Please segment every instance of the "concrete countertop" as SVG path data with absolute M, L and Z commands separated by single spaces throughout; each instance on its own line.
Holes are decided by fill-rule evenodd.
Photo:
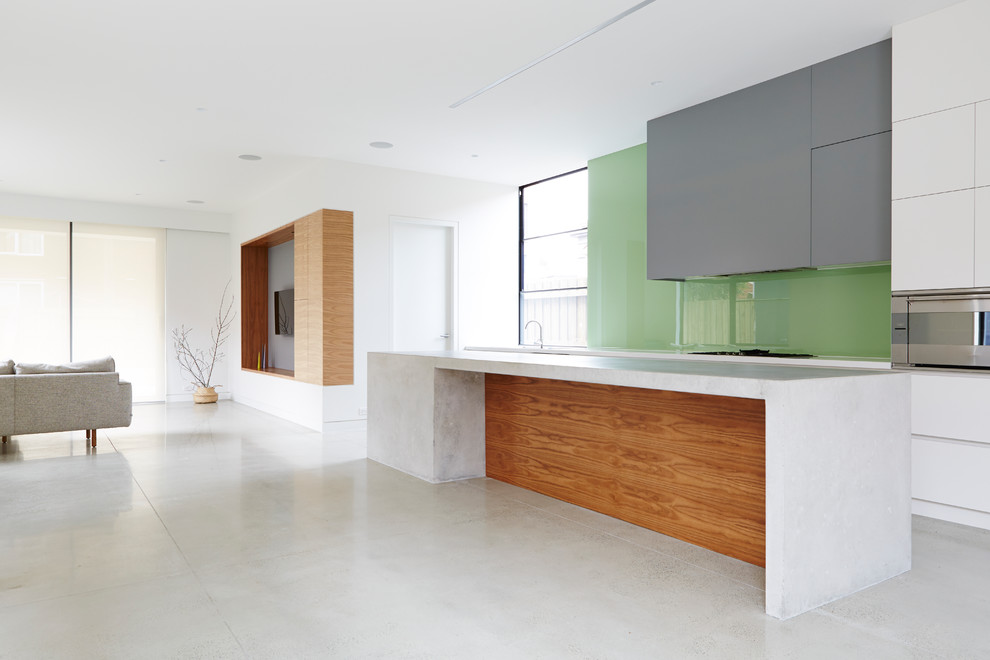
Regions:
M 641 350 L 550 346 L 543 347 L 526 345 L 511 347 L 465 347 L 464 351 L 497 352 L 502 353 L 525 354 L 581 355 L 611 357 L 633 357 L 646 359 L 687 360 L 721 362 L 730 362 L 784 365 L 869 369 L 891 369 L 890 359 L 840 356 L 796 357 L 779 357 L 724 355 L 713 355 L 684 350 Z
M 655 389 L 660 389 L 751 398 L 766 398 L 773 391 L 788 383 L 819 381 L 825 379 L 891 376 L 897 373 L 887 369 L 848 368 L 813 366 L 806 364 L 772 364 L 765 361 L 734 361 L 672 358 L 652 356 L 618 357 L 593 354 L 559 354 L 539 352 L 524 352 L 466 350 L 437 352 L 383 353 L 376 355 L 400 355 L 427 360 L 436 368 L 482 373 L 492 373 Z

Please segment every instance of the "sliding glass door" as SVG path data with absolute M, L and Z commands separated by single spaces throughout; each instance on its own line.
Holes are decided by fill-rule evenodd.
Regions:
M 112 355 L 123 380 L 132 382 L 135 402 L 165 400 L 165 230 L 159 229 L 0 217 L 0 361 L 60 363 Z
M 164 229 L 72 223 L 72 354 L 75 360 L 110 355 L 114 357 L 122 379 L 132 381 L 134 401 L 161 401 L 165 399 L 165 233 Z

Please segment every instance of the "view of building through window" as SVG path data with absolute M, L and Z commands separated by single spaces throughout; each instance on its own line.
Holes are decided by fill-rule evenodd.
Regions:
M 587 265 L 588 185 L 587 168 L 520 187 L 520 344 L 538 344 L 542 335 L 544 345 L 587 346 Z

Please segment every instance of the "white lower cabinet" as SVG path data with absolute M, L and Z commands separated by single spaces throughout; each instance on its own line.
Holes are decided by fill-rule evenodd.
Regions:
M 990 445 L 957 442 L 920 437 L 916 437 L 913 442 L 912 453 L 912 498 L 978 511 L 990 512 L 990 489 L 987 485 L 987 476 L 990 472 Z
M 892 266 L 892 287 L 893 291 L 974 287 L 974 189 L 958 191 L 892 201 L 891 254 Z
M 914 513 L 990 529 L 990 427 L 985 407 L 990 400 L 990 376 L 958 374 L 949 375 L 917 373 L 912 376 L 912 493 Z

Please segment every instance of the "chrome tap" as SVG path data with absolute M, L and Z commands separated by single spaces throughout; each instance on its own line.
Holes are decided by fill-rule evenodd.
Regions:
M 525 324 L 524 329 L 524 335 L 529 326 L 529 325 L 534 323 L 537 325 L 539 332 L 538 341 L 540 349 L 543 349 L 543 335 L 542 326 L 539 321 L 534 320 L 530 320 Z

